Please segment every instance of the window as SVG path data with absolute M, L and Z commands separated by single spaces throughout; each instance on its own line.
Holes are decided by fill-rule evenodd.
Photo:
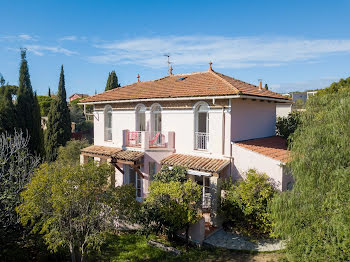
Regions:
M 195 149 L 203 150 L 207 150 L 208 148 L 209 136 L 209 107 L 207 103 L 203 102 L 199 102 L 195 108 Z
M 146 107 L 144 105 L 140 105 L 136 107 L 136 131 L 145 131 L 145 117 Z
M 158 145 L 162 144 L 162 133 L 161 135 L 162 129 L 162 123 L 161 106 L 157 104 L 153 104 L 151 108 L 151 124 L 150 141 L 150 145 Z
M 141 198 L 142 196 L 142 179 L 140 175 L 131 167 L 129 165 L 128 170 L 128 181 L 126 181 L 126 184 L 131 184 L 135 186 L 135 189 L 136 197 Z
M 151 182 L 153 179 L 154 174 L 156 174 L 156 162 L 149 162 L 149 175 Z
M 105 108 L 104 113 L 104 140 L 107 141 L 111 141 L 112 139 L 112 107 L 109 105 L 108 104 Z

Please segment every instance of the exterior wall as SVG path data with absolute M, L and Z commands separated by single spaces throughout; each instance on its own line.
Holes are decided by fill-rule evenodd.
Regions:
M 258 153 L 249 150 L 234 144 L 233 143 L 232 148 L 234 162 L 233 177 L 235 180 L 245 178 L 245 173 L 250 169 L 255 169 L 259 172 L 265 173 L 271 178 L 275 181 L 275 186 L 280 190 L 284 190 L 286 186 L 286 181 L 283 181 L 284 176 L 283 173 L 283 167 L 281 162 L 277 160 L 270 158 Z
M 232 99 L 231 106 L 231 141 L 239 141 L 252 139 L 273 136 L 275 135 L 276 111 L 276 103 L 271 102 L 271 103 L 266 102 L 238 99 Z
M 293 112 L 292 111 L 292 104 L 281 103 L 277 103 L 276 106 L 276 117 L 287 117 L 289 113 Z

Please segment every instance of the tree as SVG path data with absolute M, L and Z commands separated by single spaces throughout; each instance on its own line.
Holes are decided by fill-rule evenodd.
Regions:
M 316 92 L 317 97 L 319 95 L 331 94 L 336 93 L 341 90 L 346 89 L 350 89 L 350 77 L 349 77 L 345 79 L 340 79 L 338 82 L 334 82 L 328 87 L 324 89 L 318 90 L 317 94 Z
M 2 133 L 6 132 L 12 135 L 15 130 L 16 126 L 16 114 L 15 107 L 12 100 L 12 94 L 11 90 L 9 86 L 2 86 L 0 90 L 0 133 Z
M 142 216 L 143 220 L 142 222 L 148 232 L 162 233 L 166 233 L 169 238 L 173 238 L 179 230 L 186 229 L 186 241 L 188 244 L 189 234 L 189 227 L 200 219 L 199 209 L 202 190 L 200 186 L 191 180 L 188 180 L 184 183 L 172 181 L 168 183 L 164 183 L 160 181 L 155 181 L 150 184 L 150 193 L 145 202 Z
M 106 232 L 114 229 L 114 217 L 118 217 L 119 211 L 126 206 L 125 201 L 136 201 L 134 196 L 135 191 L 131 186 L 123 187 L 109 187 L 107 179 L 113 172 L 108 164 L 101 164 L 98 166 L 92 161 L 84 165 L 70 165 L 58 163 L 54 163 L 50 164 L 46 163 L 42 164 L 40 168 L 35 171 L 32 181 L 21 195 L 23 199 L 23 203 L 16 209 L 21 217 L 21 221 L 25 226 L 29 223 L 34 226 L 32 232 L 40 232 L 44 239 L 50 250 L 57 251 L 59 247 L 69 248 L 72 261 L 86 261 L 89 250 L 94 249 L 98 249 L 103 242 L 105 233 Z M 122 210 L 121 215 L 128 211 Z
M 276 123 L 276 133 L 277 135 L 286 139 L 289 139 L 291 134 L 293 134 L 296 130 L 301 124 L 301 113 L 297 112 L 290 112 L 287 117 L 278 117 Z
M 165 183 L 171 182 L 172 181 L 185 182 L 187 179 L 187 169 L 183 167 L 179 166 L 173 166 L 171 169 L 169 166 L 163 165 L 160 171 L 153 176 L 154 181 L 159 181 Z
M 86 140 L 71 140 L 66 143 L 66 146 L 60 146 L 58 150 L 58 154 L 57 161 L 68 164 L 79 164 L 80 160 L 80 150 L 90 145 L 89 144 Z
M 51 104 L 53 103 L 54 99 L 53 97 L 47 96 L 37 96 L 37 99 L 39 104 L 41 116 L 47 116 L 49 112 Z
M 6 133 L 2 133 L 0 136 L 0 210 L 1 208 L 0 216 L 0 228 L 6 228 L 18 226 L 19 220 L 15 208 L 21 203 L 20 194 L 31 179 L 31 175 L 34 170 L 39 164 L 40 160 L 38 156 L 33 156 L 28 149 L 29 137 L 23 135 L 22 131 L 18 132 L 16 130 L 12 136 Z
M 268 90 L 269 90 L 267 83 L 266 85 L 265 83 L 265 89 Z
M 0 87 L 4 86 L 5 84 L 5 80 L 2 74 L 0 72 Z
M 250 169 L 246 174 L 246 179 L 239 181 L 234 185 L 229 185 L 226 191 L 225 197 L 222 199 L 221 210 L 226 224 L 234 227 L 241 232 L 250 235 L 263 235 L 268 236 L 271 232 L 271 224 L 270 213 L 268 209 L 268 206 L 277 192 L 273 184 L 269 179 L 267 175 L 263 173 L 258 173 L 255 169 Z
M 105 91 L 114 89 L 121 86 L 120 85 L 118 82 L 118 78 L 114 70 L 109 74 L 107 81 L 105 89 Z
M 311 98 L 308 102 L 306 110 L 301 117 L 302 126 L 293 134 L 293 143 L 291 148 L 292 158 L 290 164 L 295 182 L 291 191 L 284 192 L 273 201 L 272 212 L 275 232 L 286 240 L 287 256 L 291 261 L 350 261 L 350 171 L 349 167 L 350 159 L 350 89 L 344 89 L 332 94 L 318 95 Z
M 51 97 L 51 90 L 49 86 L 48 93 L 48 97 Z
M 51 104 L 48 116 L 47 130 L 46 135 L 46 156 L 49 161 L 54 161 L 57 156 L 57 150 L 59 146 L 65 146 L 66 142 L 70 140 L 71 136 L 71 124 L 70 115 L 66 99 L 65 81 L 64 76 L 63 66 L 62 64 L 61 69 L 58 91 L 57 96 L 52 104 Z
M 39 110 L 35 110 L 37 101 L 35 101 L 30 79 L 28 64 L 26 58 L 26 51 L 21 49 L 21 63 L 19 77 L 19 85 L 17 93 L 16 116 L 18 128 L 26 132 L 27 130 L 30 137 L 29 144 L 29 148 L 32 153 L 39 154 L 42 152 L 40 146 L 43 142 L 38 143 L 41 139 L 40 135 L 41 123 L 41 118 Z

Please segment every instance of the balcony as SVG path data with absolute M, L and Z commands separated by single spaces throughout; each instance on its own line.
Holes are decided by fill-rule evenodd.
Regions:
M 209 133 L 197 132 L 195 132 L 194 138 L 195 142 L 194 144 L 195 150 L 208 150 L 209 138 Z
M 150 132 L 146 131 L 135 131 L 123 130 L 123 137 L 124 141 L 123 146 L 128 147 L 134 147 L 144 149 L 157 149 L 155 148 L 164 149 L 169 149 L 173 150 L 175 147 L 175 132 L 167 132 L 167 133 L 155 131 Z

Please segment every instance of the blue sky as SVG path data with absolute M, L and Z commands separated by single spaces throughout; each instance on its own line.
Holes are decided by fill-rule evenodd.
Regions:
M 52 91 L 57 91 L 60 65 L 64 64 L 68 96 L 74 92 L 93 94 L 104 90 L 108 72 L 115 70 L 122 85 L 135 82 L 137 73 L 141 75 L 141 80 L 150 80 L 162 77 L 168 73 L 165 53 L 170 53 L 175 74 L 208 70 L 208 61 L 212 60 L 214 70 L 254 84 L 261 78 L 272 90 L 283 93 L 289 91 L 322 88 L 339 79 L 350 76 L 350 17 L 347 12 L 350 8 L 350 1 L 287 1 L 260 1 L 256 0 L 244 1 L 151 1 L 14 1 L 5 0 L 0 2 L 0 71 L 9 84 L 17 84 L 20 58 L 19 47 L 26 47 L 28 51 L 27 55 L 33 88 L 40 94 L 46 94 L 50 85 Z

